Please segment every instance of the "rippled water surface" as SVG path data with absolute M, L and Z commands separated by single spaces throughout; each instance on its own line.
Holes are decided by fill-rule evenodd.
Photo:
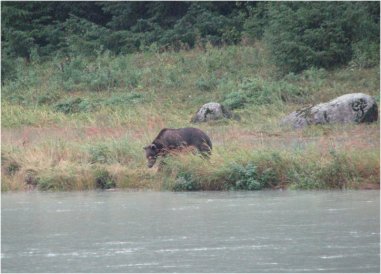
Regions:
M 3 193 L 1 219 L 1 261 L 2 272 L 360 272 L 380 272 L 380 267 L 380 206 L 380 191 L 346 191 L 312 192 L 288 191 L 175 193 L 167 192 L 95 192 L 37 193 Z

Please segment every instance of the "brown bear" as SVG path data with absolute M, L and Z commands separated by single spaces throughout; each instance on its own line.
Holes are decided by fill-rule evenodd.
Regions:
M 196 148 L 205 156 L 211 155 L 212 144 L 210 138 L 204 132 L 197 128 L 188 127 L 190 128 L 186 128 L 172 129 L 166 128 L 162 129 L 158 135 L 153 142 L 144 148 L 148 162 L 148 167 L 151 168 L 155 163 L 158 156 L 164 156 L 172 150 L 174 150 L 192 146 Z

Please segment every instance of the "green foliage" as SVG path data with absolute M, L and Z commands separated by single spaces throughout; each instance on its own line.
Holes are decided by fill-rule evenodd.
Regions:
M 39 56 L 53 56 L 58 53 L 67 56 L 82 55 L 91 56 L 100 50 L 109 50 L 116 54 L 125 54 L 135 51 L 149 49 L 154 43 L 163 48 L 175 48 L 179 49 L 179 45 L 187 45 L 192 47 L 198 43 L 204 44 L 209 41 L 214 44 L 229 43 L 237 43 L 240 39 L 241 21 L 235 12 L 245 7 L 240 8 L 233 3 L 220 3 L 156 2 L 124 2 L 116 3 L 96 2 L 68 3 L 51 2 L 47 3 L 35 2 L 24 4 L 7 2 L 2 4 L 2 33 L 5 38 L 2 44 L 3 52 L 8 52 L 11 57 L 22 57 L 29 60 L 34 48 Z
M 223 105 L 232 110 L 235 109 L 243 108 L 247 102 L 248 101 L 248 97 L 244 92 L 240 91 L 233 91 L 233 92 L 226 94 L 222 103 Z
M 102 41 L 107 39 L 108 31 L 105 27 L 98 25 L 83 18 L 72 15 L 64 22 L 63 27 L 67 36 L 65 41 L 65 45 L 62 51 L 70 55 L 78 55 L 91 56 L 95 54 L 100 50 L 104 49 L 104 41 Z
M 14 65 L 14 60 L 12 59 L 4 53 L 2 53 L 1 68 L 1 81 L 3 85 L 6 81 L 11 81 L 16 79 L 17 77 L 17 73 L 16 69 Z
M 12 162 L 8 165 L 7 169 L 7 173 L 10 175 L 14 175 L 17 171 L 19 171 L 21 167 L 20 164 L 19 164 L 16 162 Z
M 77 98 L 72 98 L 64 99 L 56 103 L 53 107 L 54 111 L 61 112 L 65 114 L 70 114 L 82 112 L 88 112 L 93 111 L 96 106 L 91 102 L 89 100 L 80 98 L 81 97 L 75 97 Z
M 268 16 L 270 4 L 266 2 L 259 2 L 254 6 L 247 5 L 247 9 L 249 16 L 245 18 L 243 27 L 244 31 L 243 33 L 251 39 L 256 40 L 262 39 L 265 30 L 269 22 L 269 14 Z
M 200 190 L 200 186 L 196 179 L 194 179 L 191 173 L 187 172 L 179 172 L 177 176 L 172 190 L 175 191 L 195 191 Z
M 292 183 L 290 188 L 303 189 L 342 189 L 347 187 L 350 182 L 355 182 L 359 176 L 354 165 L 351 161 L 351 157 L 344 152 L 338 152 L 332 149 L 328 152 L 331 157 L 326 163 L 308 161 L 301 163 L 294 163 L 293 168 L 289 169 L 288 176 Z
M 12 176 L 16 174 L 21 168 L 21 166 L 17 161 L 13 160 L 9 160 L 4 157 L 2 157 L 1 164 L 4 169 L 6 174 L 10 176 Z
M 73 189 L 74 181 L 75 183 L 75 178 L 73 175 L 67 174 L 56 174 L 52 173 L 39 177 L 37 183 L 37 188 L 42 191 L 68 191 Z
M 379 37 L 376 33 L 379 29 L 379 22 L 373 18 L 369 16 L 369 11 L 365 8 L 370 4 L 365 4 L 358 2 L 333 2 L 329 3 L 307 2 L 290 2 L 288 3 L 277 3 L 271 6 L 269 10 L 269 16 L 270 20 L 265 32 L 265 39 L 270 50 L 274 61 L 281 69 L 284 73 L 295 72 L 299 72 L 310 67 L 325 68 L 329 68 L 348 63 L 353 56 L 353 48 L 358 41 L 371 42 L 379 43 Z
M 58 101 L 61 97 L 61 96 L 59 93 L 50 91 L 51 92 L 46 92 L 37 96 L 37 104 L 40 105 L 50 105 Z
M 347 182 L 353 181 L 356 176 L 355 170 L 352 165 L 348 158 L 347 158 L 345 154 L 339 153 L 335 150 L 331 149 L 330 154 L 332 158 L 329 164 L 321 169 L 319 173 L 320 180 L 325 183 L 328 188 L 344 188 L 347 186 Z
M 367 68 L 373 67 L 378 65 L 380 57 L 380 45 L 377 41 L 371 42 L 367 40 L 363 40 L 352 44 L 353 54 L 353 58 L 350 64 L 352 67 Z
M 116 184 L 115 180 L 106 169 L 97 169 L 95 172 L 95 183 L 97 188 L 104 189 L 116 188 Z
M 253 163 L 249 163 L 245 165 L 235 163 L 231 165 L 228 178 L 227 178 L 230 183 L 229 188 L 236 190 L 259 190 L 264 187 L 264 183 L 262 179 L 257 172 L 257 167 Z
M 98 99 L 96 98 L 89 99 L 78 97 L 70 97 L 59 101 L 53 105 L 53 109 L 57 112 L 61 112 L 65 114 L 82 113 L 92 112 L 97 110 L 102 106 L 109 106 L 113 107 L 120 106 L 125 106 L 133 104 L 142 102 L 144 99 L 143 95 L 138 93 L 130 93 L 126 94 L 118 95 L 113 95 L 107 98 Z M 48 93 L 37 97 L 38 104 L 47 104 L 55 101 L 60 97 L 57 95 Z
M 260 79 L 256 78 L 247 78 L 242 81 L 239 86 L 240 90 L 241 90 L 246 93 L 248 98 L 249 98 L 250 102 L 256 105 L 268 104 L 272 102 L 272 98 L 276 98 L 273 93 L 272 84 L 270 83 L 264 82 Z
M 37 185 L 39 190 L 43 191 L 52 190 L 55 188 L 55 183 L 52 178 L 48 177 L 50 178 L 40 178 L 38 181 Z
M 215 89 L 218 84 L 218 82 L 216 78 L 214 77 L 208 78 L 204 77 L 200 77 L 196 82 L 196 86 L 199 90 L 204 91 L 210 91 L 214 89 Z
M 204 49 L 209 45 L 216 46 L 236 44 L 247 38 L 255 40 L 265 39 L 275 62 L 285 74 L 292 72 L 299 72 L 310 67 L 329 68 L 346 64 L 353 59 L 352 65 L 363 67 L 374 66 L 379 63 L 379 2 L 335 2 L 329 3 L 307 2 L 290 2 L 284 3 L 270 2 L 95 2 L 30 2 L 26 3 L 12 2 L 2 2 L 2 80 L 14 79 L 15 75 L 11 60 L 21 57 L 26 63 L 39 62 L 57 56 L 62 58 L 82 56 L 91 57 L 107 52 L 115 55 L 141 51 L 159 52 L 170 49 L 178 50 L 196 47 Z M 62 84 L 69 90 L 75 89 L 79 78 L 91 89 L 96 90 L 115 87 L 119 85 L 108 66 L 103 66 L 83 76 L 83 68 L 78 69 L 82 74 L 76 72 L 74 67 L 63 75 Z M 201 90 L 210 89 L 210 85 L 203 82 L 198 83 Z
M 82 56 L 80 56 L 70 59 L 59 64 L 60 69 L 59 73 L 55 74 L 56 80 L 63 85 L 64 89 L 68 91 L 72 91 L 78 89 L 93 91 L 109 90 L 119 86 L 126 85 L 134 87 L 138 84 L 139 79 L 136 73 L 129 74 L 130 70 L 124 70 L 126 65 L 122 63 L 123 60 L 114 61 L 116 59 L 111 57 L 109 52 L 102 53 L 97 52 L 95 60 L 90 60 Z
M 104 164 L 113 162 L 113 161 L 109 147 L 103 144 L 99 144 L 99 145 L 92 147 L 91 146 L 89 150 L 90 158 L 90 163 L 92 164 L 97 163 Z
M 131 93 L 127 94 L 119 95 L 114 95 L 109 98 L 100 101 L 100 104 L 107 106 L 114 106 L 119 105 L 126 106 L 130 104 L 138 103 L 143 101 L 144 99 L 143 95 L 139 93 Z
M 139 156 L 143 157 L 143 153 L 141 152 L 140 147 L 133 146 L 128 138 L 125 138 L 116 142 L 116 141 L 104 143 L 105 142 L 94 144 L 87 148 L 86 152 L 87 151 L 89 155 L 89 164 L 113 164 L 118 163 L 124 165 L 130 164 L 131 160 Z M 104 131 L 99 133 L 105 133 Z
M 303 102 L 307 99 L 308 93 L 299 86 L 294 84 L 286 79 L 277 81 L 267 81 L 257 78 L 245 78 L 238 86 L 238 91 L 231 92 L 225 95 L 222 104 L 231 109 L 235 109 L 244 108 L 247 104 L 256 105 L 263 105 L 272 104 L 283 101 L 286 102 Z

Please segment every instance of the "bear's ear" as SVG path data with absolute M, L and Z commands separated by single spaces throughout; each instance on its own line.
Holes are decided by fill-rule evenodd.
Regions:
M 155 144 L 151 144 L 150 147 L 152 150 L 156 150 L 157 148 Z

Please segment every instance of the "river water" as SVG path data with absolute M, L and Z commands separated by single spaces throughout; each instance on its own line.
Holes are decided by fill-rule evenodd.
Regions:
M 240 192 L 191 192 L 183 193 L 161 192 L 103 192 L 91 191 L 87 192 L 61 192 L 57 193 L 41 192 L 1 193 L 1 264 L 2 272 L 360 272 L 380 272 L 380 191 L 278 191 Z

